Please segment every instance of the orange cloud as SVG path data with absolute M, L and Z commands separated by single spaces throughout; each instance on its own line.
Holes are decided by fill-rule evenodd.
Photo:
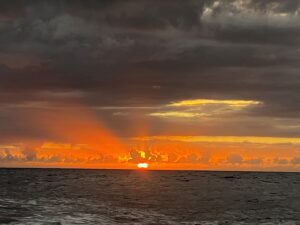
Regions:
M 152 169 L 194 169 L 217 170 L 272 170 L 295 171 L 300 171 L 300 158 L 299 145 L 290 145 L 266 144 L 268 145 L 245 143 L 184 143 L 171 141 L 157 142 L 150 145 L 146 142 L 132 142 L 132 146 L 122 153 L 113 152 L 95 151 L 91 146 L 81 144 L 45 143 L 29 151 L 24 144 L 0 146 L 0 161 L 2 165 L 49 167 L 70 167 L 93 168 L 135 168 L 136 163 L 147 162 Z

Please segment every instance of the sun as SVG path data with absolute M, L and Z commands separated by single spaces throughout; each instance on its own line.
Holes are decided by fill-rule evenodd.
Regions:
M 137 166 L 138 168 L 143 169 L 147 169 L 149 165 L 147 164 L 149 163 L 138 163 Z

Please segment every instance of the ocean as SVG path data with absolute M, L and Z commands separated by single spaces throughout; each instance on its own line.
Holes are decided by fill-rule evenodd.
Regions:
M 44 225 L 95 224 L 112 225 L 116 224 L 131 225 L 198 225 L 202 224 L 206 225 L 256 224 L 284 224 L 289 225 L 300 224 L 300 173 L 230 172 L 186 171 L 114 170 L 86 170 L 64 169 L 0 169 L 0 224 L 24 225 L 29 224 L 35 225 L 39 224 Z

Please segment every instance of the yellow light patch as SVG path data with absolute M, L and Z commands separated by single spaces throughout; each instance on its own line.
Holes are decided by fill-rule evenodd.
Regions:
M 224 104 L 233 107 L 241 108 L 253 105 L 261 104 L 263 102 L 252 100 L 225 100 L 207 99 L 193 99 L 191 100 L 185 100 L 171 103 L 167 106 L 178 107 L 197 106 L 205 105 L 210 104 Z
M 146 153 L 144 151 L 140 151 L 140 155 L 142 158 L 146 158 Z
M 187 112 L 173 111 L 169 111 L 167 112 L 160 112 L 152 113 L 148 114 L 151 116 L 162 117 L 177 117 L 190 118 L 202 115 L 199 113 Z
M 191 142 L 207 142 L 228 143 L 245 143 L 268 144 L 286 144 L 284 143 L 293 144 L 300 144 L 300 138 L 291 138 L 269 137 L 264 137 L 244 136 L 150 136 L 148 137 L 134 138 L 134 140 L 146 141 L 151 140 L 172 141 Z

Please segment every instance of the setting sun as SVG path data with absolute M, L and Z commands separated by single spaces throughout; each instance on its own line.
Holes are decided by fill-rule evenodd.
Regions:
M 137 167 L 141 169 L 145 169 L 148 168 L 149 164 L 148 166 L 148 163 L 139 163 L 138 162 Z

